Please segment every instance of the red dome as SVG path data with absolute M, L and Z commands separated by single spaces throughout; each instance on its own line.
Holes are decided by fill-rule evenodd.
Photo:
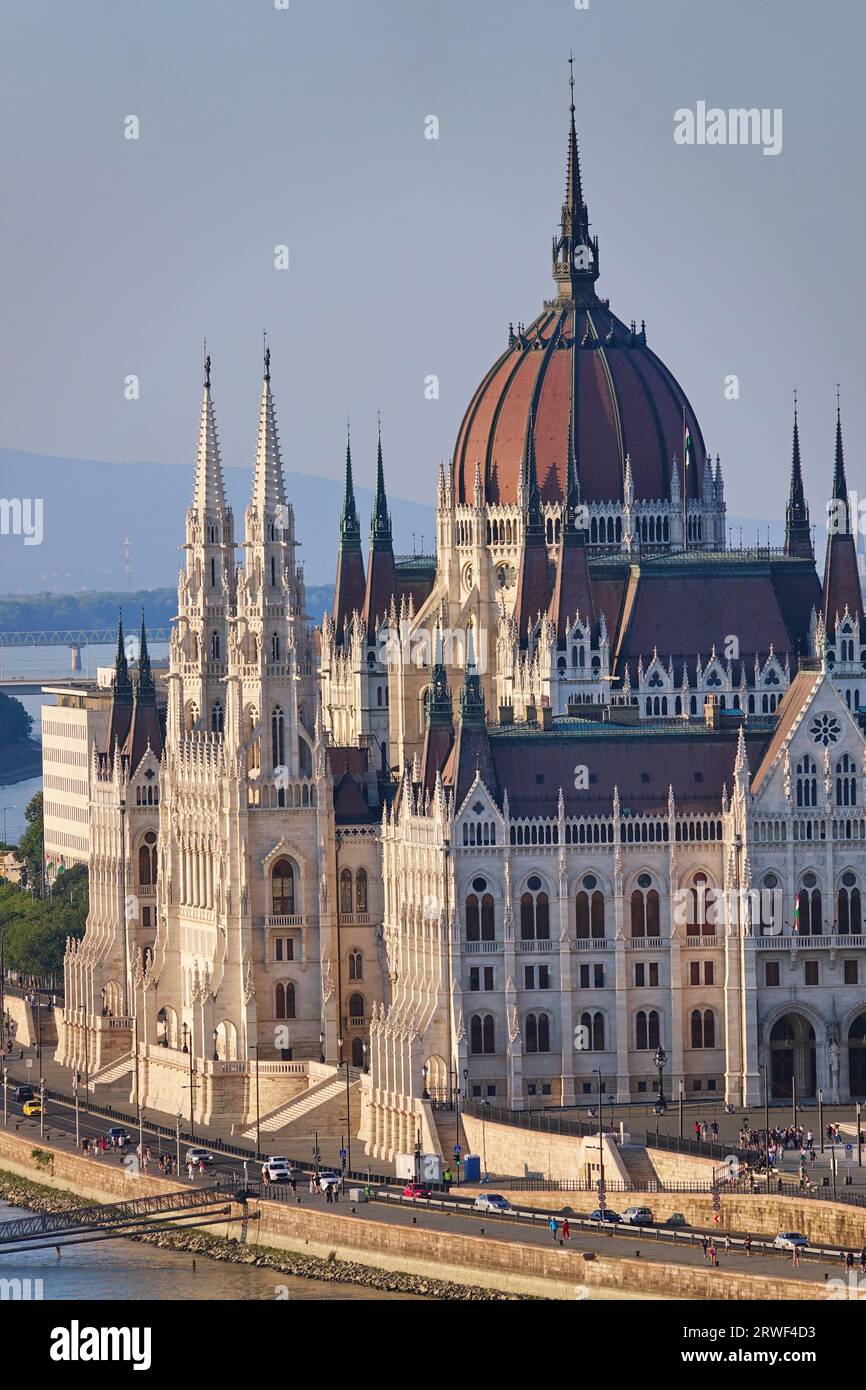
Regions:
M 472 400 L 460 428 L 453 458 L 456 501 L 471 502 L 477 460 L 481 465 L 487 502 L 514 504 L 526 460 L 530 419 L 534 415 L 538 483 L 543 503 L 564 500 L 570 422 L 573 418 L 576 457 L 582 502 L 622 501 L 626 454 L 630 457 L 636 501 L 670 499 L 672 458 L 683 459 L 683 412 L 693 440 L 688 485 L 689 497 L 699 498 L 705 450 L 700 427 L 685 395 L 671 372 L 646 345 L 646 333 L 627 328 L 594 294 L 587 303 L 575 305 L 574 299 L 554 301 L 525 332 L 512 336 L 509 347 L 484 378 Z

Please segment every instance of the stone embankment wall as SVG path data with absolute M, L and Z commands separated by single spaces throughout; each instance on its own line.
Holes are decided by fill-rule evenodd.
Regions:
M 555 1299 L 591 1298 L 593 1289 L 607 1294 L 682 1299 L 805 1299 L 814 1297 L 814 1285 L 790 1280 L 724 1272 L 705 1268 L 602 1256 L 587 1262 L 576 1249 L 494 1240 L 356 1217 L 344 1206 L 338 1212 L 266 1201 L 253 1201 L 251 1207 L 261 1213 L 260 1221 L 250 1224 L 251 1237 L 262 1246 L 318 1258 L 364 1264 L 379 1269 L 444 1279 L 462 1285 Z M 0 1130 L 0 1168 L 24 1178 L 89 1199 L 113 1201 L 177 1189 L 178 1185 L 157 1177 L 129 1178 L 123 1166 L 114 1159 L 91 1160 Z M 215 1236 L 224 1237 L 226 1226 L 218 1221 L 210 1229 Z

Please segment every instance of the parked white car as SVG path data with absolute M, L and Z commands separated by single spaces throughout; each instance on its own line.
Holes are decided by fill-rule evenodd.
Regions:
M 622 1222 L 636 1226 L 644 1226 L 653 1224 L 654 1220 L 654 1216 L 652 1210 L 645 1206 L 633 1206 L 626 1209 L 622 1215 Z
M 324 1190 L 328 1187 L 340 1187 L 342 1183 L 342 1179 L 337 1173 L 332 1170 L 320 1170 L 318 1177 L 320 1187 Z
M 806 1237 L 800 1233 L 796 1232 L 781 1232 L 775 1238 L 773 1244 L 775 1248 L 792 1251 L 798 1248 L 802 1248 L 808 1245 L 808 1241 Z
M 272 1182 L 288 1182 L 291 1176 L 291 1172 L 287 1157 L 273 1156 L 265 1161 L 262 1168 L 262 1176 Z
M 477 1196 L 473 1204 L 473 1209 L 480 1212 L 504 1213 L 512 1210 L 511 1203 L 500 1194 L 491 1194 L 485 1193 Z

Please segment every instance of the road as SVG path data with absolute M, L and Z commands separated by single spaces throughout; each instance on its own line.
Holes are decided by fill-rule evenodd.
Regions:
M 505 1217 L 472 1211 L 472 1200 L 453 1192 L 414 1202 L 403 1198 L 401 1191 L 381 1187 L 372 1174 L 371 1202 L 352 1204 L 345 1195 L 334 1207 L 334 1215 L 352 1215 L 355 1219 L 379 1221 L 535 1245 L 554 1243 L 547 1224 L 552 1213 L 522 1205 Z M 602 1232 L 577 1215 L 569 1215 L 571 1238 L 566 1247 L 612 1257 L 638 1257 L 654 1262 L 696 1266 L 709 1264 L 700 1244 L 701 1230 L 671 1232 L 662 1228 L 613 1227 Z M 790 1253 L 763 1249 L 756 1237 L 749 1256 L 742 1249 L 743 1233 L 730 1233 L 734 1248 L 726 1255 L 723 1250 L 724 1234 L 717 1236 L 720 1277 L 725 1270 L 806 1280 L 820 1284 L 842 1273 L 840 1249 L 806 1250 L 799 1268 L 794 1268 Z M 75 1107 L 52 1101 L 46 1103 L 45 1141 L 75 1151 Z M 287 1187 L 270 1187 L 262 1196 L 322 1209 L 328 1206 L 323 1195 L 309 1193 L 307 1180 L 299 1180 L 295 1194 Z M 203 1181 L 216 1179 L 244 1184 L 244 1162 L 236 1157 L 216 1153 Z M 7 1128 L 39 1143 L 39 1117 L 25 1117 L 9 1086 Z M 79 1110 L 80 1138 L 103 1136 L 115 1121 L 89 1114 L 82 1105 Z M 145 1144 L 151 1142 L 154 1175 L 160 1152 L 176 1153 L 176 1144 L 152 1133 L 145 1124 Z M 118 1165 L 124 1160 L 111 1150 L 92 1162 Z M 248 1177 L 258 1177 L 258 1165 L 248 1163 Z M 190 1145 L 181 1141 L 181 1161 Z M 135 1130 L 130 1126 L 134 1146 L 138 1142 Z M 563 1238 L 559 1231 L 555 1242 L 558 1248 Z M 568 1205 L 568 1193 L 563 1193 L 563 1207 Z M 179 1181 L 188 1182 L 183 1170 Z

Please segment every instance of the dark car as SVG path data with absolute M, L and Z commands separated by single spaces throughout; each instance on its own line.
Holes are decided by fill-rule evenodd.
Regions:
M 18 1085 L 15 1091 L 15 1102 L 22 1103 L 32 1100 L 35 1095 L 34 1089 L 28 1085 Z
M 131 1143 L 131 1135 L 127 1130 L 119 1126 L 114 1126 L 107 1131 L 106 1138 L 110 1146 L 121 1145 L 125 1145 Z
M 608 1208 L 603 1209 L 605 1210 L 597 1209 L 592 1212 L 587 1219 L 596 1222 L 602 1222 L 612 1224 L 620 1224 L 623 1218 L 616 1212 Z

